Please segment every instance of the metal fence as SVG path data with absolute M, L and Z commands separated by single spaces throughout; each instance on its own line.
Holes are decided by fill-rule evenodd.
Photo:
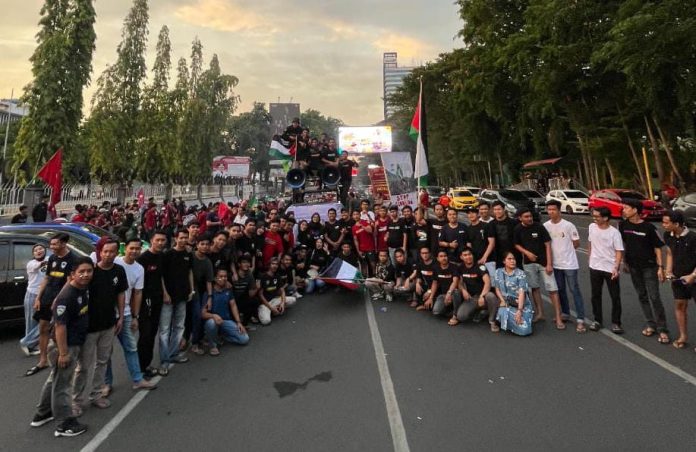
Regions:
M 169 186 L 161 184 L 154 185 L 134 183 L 131 187 L 126 187 L 124 199 L 128 201 L 137 199 L 138 193 L 142 188 L 145 199 L 152 198 L 159 202 L 166 198 L 180 198 L 186 201 L 208 201 L 218 199 L 229 201 L 239 199 L 250 199 L 258 188 L 249 184 L 207 185 L 200 186 L 200 194 L 197 185 L 177 185 Z M 117 186 L 95 184 L 69 185 L 62 188 L 61 201 L 57 206 L 58 214 L 71 212 L 77 204 L 100 205 L 105 201 L 115 202 L 119 199 L 119 194 L 124 195 L 121 187 Z M 0 216 L 13 215 L 18 212 L 19 206 L 26 203 L 25 198 L 25 187 L 10 183 L 0 186 Z M 44 193 L 51 195 L 51 188 L 44 186 Z

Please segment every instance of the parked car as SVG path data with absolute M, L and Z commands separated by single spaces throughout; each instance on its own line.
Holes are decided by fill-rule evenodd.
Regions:
M 546 213 L 546 204 L 545 206 L 546 198 L 542 194 L 535 190 L 529 189 L 521 189 L 517 191 L 519 191 L 524 195 L 535 202 L 539 209 L 540 213 Z
M 463 186 L 461 187 L 456 187 L 455 190 L 467 190 L 472 193 L 474 197 L 478 198 L 483 188 L 471 186 Z
M 0 326 L 5 327 L 9 325 L 20 324 L 24 323 L 24 307 L 23 303 L 27 285 L 26 263 L 33 258 L 32 249 L 35 244 L 42 244 L 50 254 L 49 243 L 53 233 L 47 234 L 38 234 L 20 230 L 9 230 L 3 226 L 0 230 L 0 294 Z M 79 256 L 89 256 L 94 249 L 93 245 L 83 240 L 70 240 L 67 245 L 72 252 Z
M 470 191 L 461 189 L 455 189 L 450 191 L 447 195 L 450 199 L 449 206 L 457 210 L 462 210 L 467 207 L 477 207 L 479 203 L 475 197 Z
M 580 213 L 589 213 L 589 196 L 584 192 L 577 190 L 551 190 L 546 197 L 546 201 L 555 200 L 559 201 L 561 204 L 561 210 L 569 214 Z
M 651 220 L 660 219 L 665 212 L 664 207 L 658 202 L 648 199 L 643 195 L 637 191 L 626 189 L 606 189 L 593 192 L 589 199 L 590 210 L 597 207 L 605 207 L 609 208 L 612 217 L 619 218 L 622 216 L 623 202 L 627 200 L 637 200 L 641 202 L 643 206 L 641 214 L 641 218 Z
M 498 200 L 504 203 L 505 208 L 509 215 L 516 217 L 519 209 L 524 208 L 529 208 L 532 212 L 535 221 L 540 221 L 540 216 L 538 208 L 535 203 L 520 192 L 516 190 L 506 189 L 496 190 L 484 189 L 480 195 L 480 201 L 486 201 L 490 204 Z
M 444 188 L 439 186 L 426 186 L 422 188 L 424 188 L 428 194 L 429 202 L 431 207 L 438 203 L 440 199 L 445 193 Z
M 673 201 L 672 208 L 675 210 L 679 210 L 683 211 L 686 217 L 686 222 L 688 227 L 696 227 L 696 192 L 692 192 L 680 196 Z

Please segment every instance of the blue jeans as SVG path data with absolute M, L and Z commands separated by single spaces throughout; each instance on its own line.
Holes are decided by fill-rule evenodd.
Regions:
M 134 332 L 131 328 L 132 322 L 132 315 L 124 316 L 122 331 L 117 336 L 123 350 L 126 363 L 128 369 L 133 383 L 138 383 L 143 380 L 143 375 L 140 366 L 137 349 L 138 337 L 138 330 Z M 109 360 L 105 377 L 105 384 L 109 386 L 113 386 L 113 374 L 111 364 L 111 360 Z
M 192 304 L 191 313 L 191 344 L 198 344 L 203 337 L 203 321 L 201 315 L 202 310 L 208 299 L 208 293 L 195 293 L 190 303 Z
M 554 274 L 558 288 L 562 314 L 570 315 L 568 294 L 567 296 L 566 285 L 570 289 L 574 301 L 577 319 L 584 321 L 585 315 L 584 301 L 580 290 L 578 278 L 578 270 L 564 270 L 554 268 Z
M 305 294 L 310 294 L 316 290 L 318 290 L 326 286 L 326 282 L 320 279 L 307 279 L 306 281 Z
M 234 321 L 228 320 L 224 320 L 221 325 L 217 325 L 213 319 L 208 319 L 205 323 L 205 329 L 207 338 L 211 345 L 216 345 L 218 333 L 226 342 L 235 343 L 241 345 L 246 345 L 249 341 L 249 337 L 247 333 L 242 334 L 238 326 Z
M 25 336 L 20 341 L 20 345 L 25 346 L 30 349 L 34 349 L 38 346 L 39 338 L 39 332 L 38 323 L 33 319 L 34 312 L 33 305 L 36 298 L 37 294 L 26 292 L 24 299 L 25 329 Z
M 184 333 L 186 309 L 186 301 L 173 301 L 169 304 L 163 304 L 159 321 L 159 330 L 160 364 L 169 364 L 179 353 L 180 343 Z

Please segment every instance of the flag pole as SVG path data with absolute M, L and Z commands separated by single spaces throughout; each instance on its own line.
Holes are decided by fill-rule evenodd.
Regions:
M 418 128 L 419 139 L 422 140 L 421 134 L 422 128 L 422 108 L 423 110 L 422 101 L 422 93 L 423 89 L 422 74 L 419 78 L 419 98 L 418 102 L 419 116 L 419 130 Z M 420 193 L 422 188 L 421 183 L 421 179 L 420 175 L 417 179 L 417 193 L 418 205 L 422 204 L 421 203 L 421 195 Z M 424 214 L 427 210 L 427 206 L 421 206 Z M 416 163 L 418 160 L 418 152 L 416 155 Z M 418 147 L 418 141 L 417 144 Z

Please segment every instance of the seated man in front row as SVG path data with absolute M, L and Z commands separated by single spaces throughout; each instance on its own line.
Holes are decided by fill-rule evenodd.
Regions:
M 211 356 L 215 356 L 219 355 L 218 344 L 218 336 L 222 336 L 223 340 L 241 345 L 246 345 L 249 341 L 249 337 L 242 323 L 233 293 L 233 289 L 227 286 L 228 277 L 227 270 L 223 268 L 219 268 L 215 274 L 215 280 L 212 294 L 208 294 L 208 299 L 202 313 L 202 318 L 205 322 L 205 329 L 206 335 L 211 347 L 209 351 Z

